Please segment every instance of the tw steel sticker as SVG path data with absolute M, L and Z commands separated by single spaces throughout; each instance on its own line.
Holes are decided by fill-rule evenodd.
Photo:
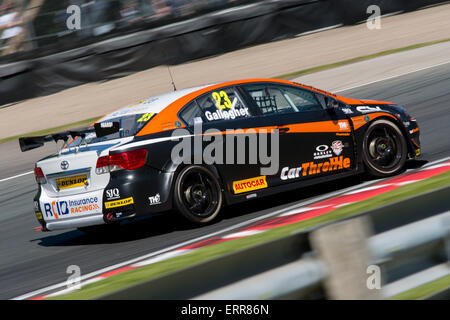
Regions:
M 119 207 L 125 206 L 127 205 L 134 204 L 133 196 L 128 198 L 114 201 L 106 202 L 105 203 L 105 208 L 107 209 Z
M 309 176 L 329 172 L 340 170 L 347 168 L 350 168 L 351 163 L 350 158 L 345 158 L 342 156 L 336 157 L 331 158 L 327 161 L 318 163 L 312 162 L 302 163 L 302 176 Z
M 266 188 L 268 187 L 266 179 L 266 176 L 259 176 L 261 177 L 257 177 L 233 182 L 233 189 L 235 194 L 243 193 L 255 190 Z

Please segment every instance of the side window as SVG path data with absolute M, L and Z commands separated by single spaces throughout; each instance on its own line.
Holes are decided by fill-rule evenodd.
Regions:
M 197 118 L 202 118 L 203 121 L 204 119 L 202 111 L 196 102 L 197 101 L 193 101 L 181 111 L 180 116 L 183 121 L 189 125 L 189 126 L 194 125 L 194 119 Z
M 212 121 L 229 120 L 233 119 L 251 117 L 250 111 L 242 101 L 235 88 L 225 88 L 209 92 L 197 99 L 197 102 L 200 107 L 205 119 L 210 122 Z
M 317 110 L 323 110 L 323 109 L 313 93 L 302 89 L 288 86 L 272 84 L 256 84 L 254 85 L 247 85 L 243 87 L 253 99 L 263 115 L 270 114 L 275 114 L 314 111 Z

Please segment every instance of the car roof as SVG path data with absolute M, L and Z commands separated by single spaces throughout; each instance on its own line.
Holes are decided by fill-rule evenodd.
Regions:
M 127 115 L 132 115 L 146 113 L 152 113 L 157 114 L 161 112 L 166 107 L 182 97 L 190 93 L 191 93 L 199 90 L 207 86 L 198 86 L 200 87 L 186 88 L 188 89 L 179 90 L 152 97 L 142 101 L 137 104 L 127 106 L 119 109 L 102 117 L 101 121 L 111 120 L 115 118 L 120 117 Z

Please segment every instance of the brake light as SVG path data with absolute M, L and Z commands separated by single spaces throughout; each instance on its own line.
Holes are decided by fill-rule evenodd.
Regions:
M 41 168 L 37 167 L 34 169 L 34 173 L 36 181 L 39 184 L 43 184 L 47 183 L 47 181 Z
M 147 149 L 139 149 L 136 150 L 105 156 L 98 158 L 96 169 L 96 173 L 100 175 L 106 173 L 124 169 L 129 170 L 133 170 L 143 166 L 145 164 L 147 156 Z

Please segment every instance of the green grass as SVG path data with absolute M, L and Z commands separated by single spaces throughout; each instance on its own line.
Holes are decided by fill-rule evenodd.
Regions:
M 407 51 L 428 46 L 450 41 L 450 38 L 440 40 L 427 42 L 389 50 L 383 51 L 373 54 L 357 57 L 333 63 L 310 68 L 305 69 L 281 75 L 275 77 L 273 78 L 280 79 L 292 79 L 304 75 L 326 70 L 350 64 L 367 60 L 396 53 Z
M 38 136 L 44 135 L 56 132 L 74 128 L 78 127 L 87 126 L 91 124 L 100 118 L 100 116 L 97 117 L 88 119 L 60 126 L 42 130 L 38 131 L 36 131 L 25 134 L 9 137 L 0 139 L 0 144 L 3 143 L 10 141 L 15 140 L 21 137 Z
M 354 58 L 330 64 L 323 65 L 294 72 L 272 77 L 276 79 L 292 79 L 299 76 L 326 70 L 370 59 L 391 54 L 415 49 L 436 44 L 450 41 L 450 38 L 440 40 L 427 42 L 399 48 L 390 50 L 383 51 L 373 54 Z M 52 128 L 28 133 L 24 134 L 0 139 L 0 144 L 6 142 L 17 139 L 20 137 L 44 135 L 54 132 L 76 127 L 90 124 L 100 118 L 100 116 L 97 117 Z
M 448 275 L 443 277 L 425 284 L 407 291 L 399 294 L 390 298 L 390 299 L 395 300 L 416 300 L 421 299 L 450 287 L 450 275 Z
M 219 256 L 282 237 L 294 232 L 327 223 L 335 221 L 378 207 L 446 186 L 450 185 L 450 171 L 419 182 L 413 183 L 363 201 L 340 208 L 323 215 L 314 218 L 289 225 L 272 229 L 260 234 L 241 239 L 232 240 L 222 243 L 198 249 L 191 253 L 182 256 L 176 257 L 147 266 L 121 273 L 95 283 L 84 286 L 82 289 L 65 295 L 58 296 L 51 298 L 56 300 L 65 299 L 91 299 L 129 286 L 156 277 L 212 259 Z

